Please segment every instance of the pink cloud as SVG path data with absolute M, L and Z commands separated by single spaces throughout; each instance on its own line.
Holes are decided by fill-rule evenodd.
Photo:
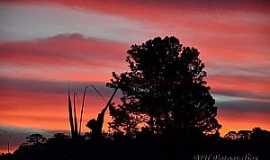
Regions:
M 82 35 L 78 34 L 63 34 L 59 35 L 45 39 L 41 39 L 28 41 L 22 41 L 14 42 L 0 43 L 0 49 L 1 59 L 0 63 L 12 64 L 21 65 L 52 65 L 77 66 L 86 66 L 84 67 L 96 66 L 119 67 L 119 61 L 123 60 L 124 58 L 122 53 L 125 52 L 125 48 L 129 45 L 115 42 L 97 39 L 83 37 Z

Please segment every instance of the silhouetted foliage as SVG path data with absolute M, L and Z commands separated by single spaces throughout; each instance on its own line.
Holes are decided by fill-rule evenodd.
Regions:
M 177 160 L 181 159 L 188 160 L 194 160 L 194 155 L 200 154 L 205 155 L 213 154 L 211 155 L 239 156 L 244 157 L 248 155 L 257 157 L 260 160 L 269 160 L 270 156 L 269 152 L 270 142 L 270 132 L 259 128 L 254 128 L 252 131 L 246 130 L 245 133 L 251 133 L 250 138 L 234 140 L 225 138 L 221 138 L 218 134 L 203 136 L 198 136 L 199 132 L 192 132 L 192 139 L 183 139 L 178 142 L 175 136 L 164 136 L 154 135 L 146 129 L 141 132 L 136 133 L 135 137 L 125 135 L 115 132 L 114 134 L 108 135 L 98 141 L 86 138 L 92 135 L 89 135 L 82 137 L 81 141 L 75 141 L 70 137 L 62 133 L 58 133 L 42 143 L 31 143 L 31 146 L 27 143 L 22 145 L 12 154 L 4 154 L 0 155 L 0 160 L 60 160 L 100 159 L 99 160 L 111 159 L 126 160 L 126 159 L 133 160 L 147 160 L 151 159 L 160 160 Z M 242 135 L 241 131 L 233 133 L 237 134 Z
M 112 107 L 110 111 L 113 121 L 109 124 L 116 132 L 124 132 L 128 134 L 134 134 L 139 128 L 143 127 L 148 129 L 154 134 L 161 134 L 170 129 L 179 130 L 196 128 L 206 133 L 215 133 L 221 127 L 216 120 L 217 108 L 215 105 L 215 101 L 211 95 L 205 79 L 206 73 L 204 69 L 204 65 L 200 59 L 198 50 L 194 48 L 183 47 L 177 38 L 173 37 L 166 37 L 162 39 L 158 37 L 151 40 L 147 41 L 141 45 L 132 45 L 130 50 L 127 51 L 128 55 L 126 61 L 128 62 L 130 70 L 118 75 L 113 72 L 113 79 L 107 85 L 112 88 L 119 87 L 123 94 L 120 105 Z
M 241 130 L 237 132 L 235 131 L 231 131 L 226 134 L 225 134 L 224 138 L 228 140 L 241 141 L 246 141 L 250 140 L 255 141 L 265 141 L 269 140 L 270 134 L 270 132 L 269 131 L 263 130 L 260 128 L 254 128 L 254 129 L 250 131 L 251 130 Z
M 118 89 L 119 88 L 116 88 L 113 93 L 112 95 L 108 101 L 106 105 L 99 114 L 98 113 L 97 119 L 93 119 L 89 120 L 86 126 L 91 130 L 92 138 L 97 139 L 103 138 L 102 137 L 102 132 L 104 120 L 105 113 L 109 106 L 110 108 L 111 104 L 111 103 Z
M 232 140 L 236 140 L 240 137 L 238 137 L 238 133 L 235 131 L 229 131 L 224 137 L 225 139 Z
M 46 142 L 46 138 L 44 137 L 40 134 L 31 134 L 30 136 L 26 137 L 27 142 L 25 143 L 28 145 L 34 145 L 41 144 Z
M 218 130 L 220 126 L 216 120 L 217 108 L 205 80 L 206 74 L 204 70 L 204 65 L 199 58 L 199 53 L 195 48 L 183 47 L 175 37 L 166 37 L 162 39 L 158 37 L 152 40 L 146 42 L 141 45 L 133 45 L 128 52 L 127 62 L 129 63 L 130 71 L 118 75 L 113 72 L 113 78 L 108 86 L 116 89 L 115 90 L 108 102 L 98 115 L 96 119 L 91 119 L 87 124 L 91 132 L 84 135 L 80 134 L 86 90 L 85 88 L 81 110 L 79 128 L 76 129 L 73 114 L 76 116 L 76 106 L 72 106 L 70 96 L 68 96 L 68 106 L 70 126 L 71 128 L 70 136 L 63 133 L 57 133 L 52 137 L 48 139 L 39 134 L 33 134 L 25 138 L 26 142 L 19 146 L 13 154 L 0 154 L 0 160 L 74 160 L 91 159 L 106 160 L 110 159 L 125 160 L 195 160 L 197 156 L 202 155 L 199 159 L 212 159 L 203 156 L 212 154 L 213 158 L 224 155 L 228 159 L 248 159 L 270 160 L 269 150 L 270 146 L 270 132 L 257 127 L 252 130 L 231 131 L 226 134 L 224 138 L 220 137 Z M 105 112 L 109 107 L 112 121 L 109 126 L 115 131 L 102 134 L 102 130 Z M 118 88 L 122 91 L 121 103 L 117 106 L 113 105 L 112 100 Z M 74 141 L 74 132 L 77 137 Z M 75 105 L 75 97 L 73 102 Z
M 254 128 L 252 131 L 252 134 L 250 135 L 250 139 L 255 141 L 262 142 L 266 142 L 270 144 L 270 132 L 266 130 L 263 130 L 263 129 L 256 127 L 258 128 Z
M 51 143 L 60 142 L 65 141 L 69 139 L 69 136 L 68 136 L 63 133 L 58 133 L 54 134 L 55 135 L 51 138 L 47 140 L 49 141 L 46 142 Z

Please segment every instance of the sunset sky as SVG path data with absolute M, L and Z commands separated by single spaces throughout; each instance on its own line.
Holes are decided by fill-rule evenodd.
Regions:
M 125 62 L 126 52 L 132 44 L 139 44 L 157 36 L 176 36 L 184 46 L 192 46 L 199 49 L 201 58 L 206 65 L 206 70 L 208 74 L 207 80 L 218 107 L 218 120 L 222 124 L 221 135 L 231 130 L 251 129 L 255 127 L 259 127 L 270 130 L 270 1 L 256 0 L 223 0 L 219 1 L 205 0 L 190 0 L 186 2 L 182 0 L 103 0 L 45 0 L 41 1 L 31 0 L 0 0 L 0 138 L 0 152 L 5 151 L 9 140 L 13 149 L 24 140 L 24 137 L 34 132 L 38 132 L 48 135 L 56 131 L 65 131 L 69 129 L 67 118 L 67 88 L 82 87 L 89 84 L 95 85 L 107 98 L 113 92 L 104 85 L 111 79 L 111 72 L 124 72 L 129 68 Z M 86 107 L 83 127 L 88 119 L 96 117 L 97 112 L 106 104 L 93 90 L 89 90 L 87 94 Z M 84 126 L 84 131 L 88 130 Z

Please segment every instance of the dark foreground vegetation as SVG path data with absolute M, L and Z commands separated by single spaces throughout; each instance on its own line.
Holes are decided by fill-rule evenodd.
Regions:
M 212 155 L 212 160 L 216 156 L 221 158 L 227 157 L 227 159 L 232 158 L 244 158 L 264 160 L 270 160 L 270 155 L 269 151 L 270 145 L 270 132 L 257 128 L 252 131 L 242 131 L 235 134 L 230 134 L 222 138 L 217 135 L 206 136 L 202 135 L 198 132 L 194 131 L 187 132 L 179 131 L 179 133 L 170 133 L 160 136 L 156 136 L 148 135 L 148 133 L 139 133 L 135 136 L 105 135 L 103 139 L 96 140 L 92 139 L 90 135 L 83 136 L 76 140 L 75 140 L 70 137 L 60 133 L 53 135 L 55 136 L 46 140 L 41 135 L 35 134 L 32 135 L 27 138 L 27 142 L 23 144 L 12 154 L 4 154 L 0 156 L 0 160 L 79 160 L 96 159 L 101 160 L 105 159 L 120 160 L 182 160 L 194 160 L 207 155 Z
M 112 79 L 106 86 L 115 90 L 106 105 L 101 111 L 96 118 L 90 119 L 86 125 L 91 131 L 85 135 L 81 135 L 81 130 L 83 115 L 85 95 L 87 87 L 84 89 L 79 121 L 77 121 L 76 108 L 76 98 L 78 93 L 74 92 L 72 101 L 70 90 L 68 93 L 68 104 L 70 131 L 71 135 L 70 137 L 60 133 L 55 135 L 53 138 L 45 139 L 42 135 L 36 134 L 27 137 L 27 142 L 23 144 L 12 154 L 5 154 L 0 156 L 0 160 L 59 160 L 94 159 L 101 160 L 105 159 L 128 160 L 187 160 L 192 159 L 197 160 L 204 159 L 209 160 L 213 159 L 254 160 L 270 160 L 270 132 L 259 128 L 255 128 L 251 131 L 245 130 L 237 132 L 232 131 L 226 134 L 224 138 L 220 138 L 219 131 L 221 125 L 216 118 L 217 114 L 217 107 L 205 79 L 207 75 L 204 69 L 205 65 L 199 58 L 199 52 L 196 48 L 183 47 L 179 40 L 174 37 L 166 37 L 163 39 L 158 37 L 151 40 L 147 41 L 141 45 L 132 45 L 127 57 L 126 61 L 129 67 L 129 71 L 118 74 L 114 73 Z M 106 110 L 110 110 L 111 120 L 109 123 L 109 133 L 102 133 L 103 127 L 104 117 Z M 113 98 L 118 90 L 121 90 L 120 101 L 117 105 L 113 102 Z M 103 95 L 93 86 L 91 87 L 101 96 Z

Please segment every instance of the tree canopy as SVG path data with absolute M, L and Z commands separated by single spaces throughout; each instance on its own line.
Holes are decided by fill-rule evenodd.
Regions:
M 32 134 L 26 137 L 27 141 L 27 144 L 30 145 L 42 144 L 42 143 L 46 142 L 46 138 L 41 135 L 42 134 L 34 133 L 36 134 Z
M 132 45 L 128 51 L 126 61 L 129 66 L 129 71 L 119 74 L 113 73 L 113 77 L 107 85 L 112 88 L 118 88 L 122 91 L 121 104 L 110 107 L 110 112 L 112 119 L 110 126 L 114 131 L 129 134 L 135 133 L 143 129 L 149 131 L 153 134 L 161 134 L 169 130 L 198 129 L 205 133 L 216 133 L 221 126 L 216 119 L 217 109 L 215 105 L 215 101 L 211 95 L 210 88 L 205 80 L 206 76 L 205 66 L 199 58 L 199 52 L 196 48 L 184 47 L 176 37 L 168 37 L 162 38 L 158 37 L 138 45 Z

